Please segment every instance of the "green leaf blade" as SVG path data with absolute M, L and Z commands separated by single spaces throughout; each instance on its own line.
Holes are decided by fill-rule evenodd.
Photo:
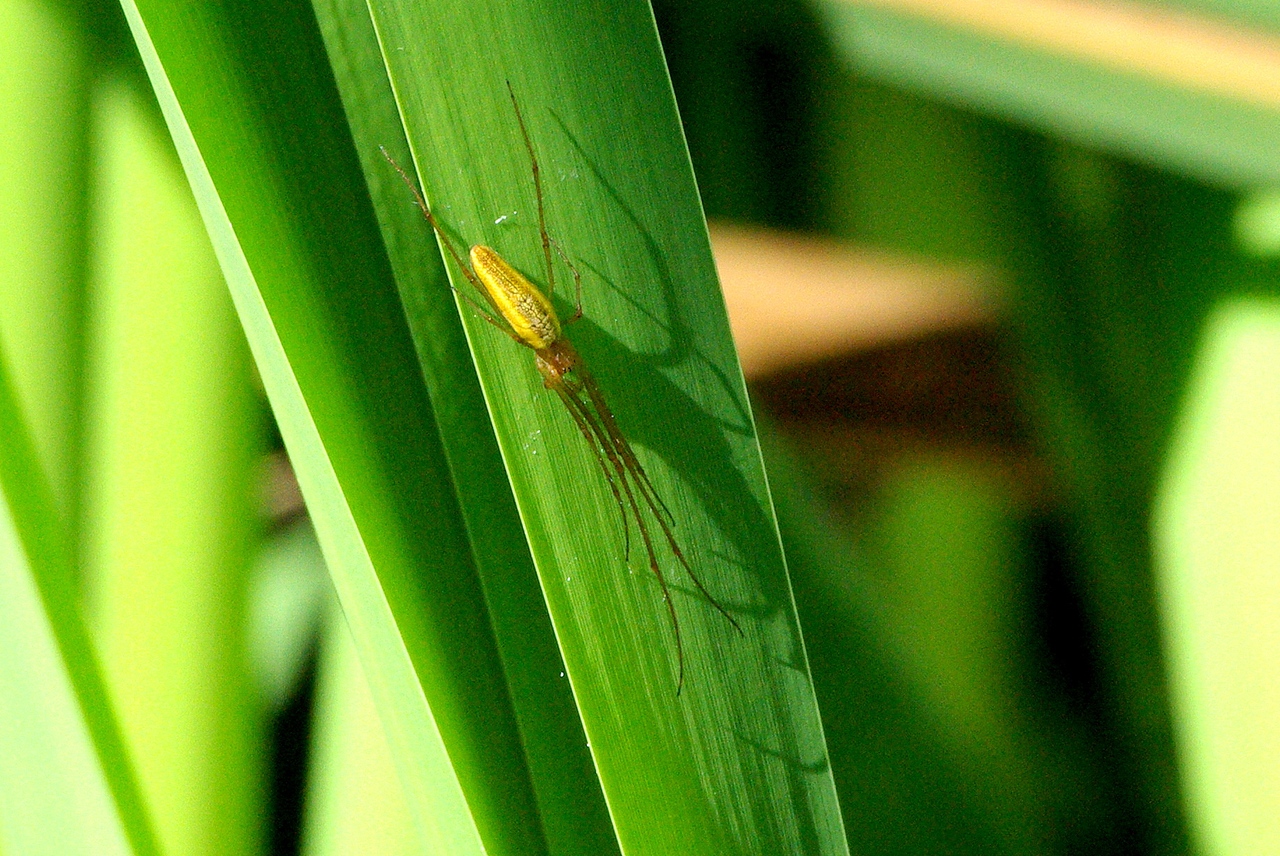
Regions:
M 667 614 L 633 528 L 631 560 L 625 561 L 618 509 L 595 459 L 557 398 L 544 389 L 530 356 L 464 306 L 463 318 L 497 436 L 622 849 L 687 852 L 844 852 L 845 845 L 753 427 L 711 260 L 705 228 L 650 14 L 643 4 L 589 5 L 555 10 L 437 4 L 427 13 L 400 3 L 373 5 L 383 50 L 425 189 L 446 232 L 460 245 L 486 243 L 545 286 L 530 168 L 506 91 L 508 78 L 520 102 L 543 171 L 549 230 L 584 274 L 585 319 L 568 330 L 677 523 L 676 535 L 707 588 L 745 625 L 745 640 L 696 590 L 661 542 L 657 548 L 681 622 L 688 674 L 684 695 L 676 696 L 677 656 Z M 456 289 L 470 287 L 457 271 L 451 271 Z
M 65 532 L 58 519 L 52 494 L 36 460 L 35 447 L 20 412 L 4 361 L 0 359 L 0 478 L 0 602 L 3 606 L 0 640 L 8 654 L 0 665 L 0 749 L 6 761 L 0 776 L 0 829 L 5 845 L 23 853 L 70 853 L 153 854 L 157 850 L 84 625 Z
M 409 342 L 368 210 L 363 183 L 343 128 L 336 93 L 315 84 L 330 79 L 313 19 L 296 5 L 231 15 L 228 7 L 148 5 L 125 8 L 221 262 L 294 465 L 400 770 L 412 815 L 425 845 L 453 852 L 479 852 L 483 847 L 461 781 L 490 781 L 495 792 L 519 775 L 505 698 L 483 631 L 483 605 L 457 567 L 468 563 L 447 502 L 431 491 L 444 472 L 432 448 L 430 414 Z

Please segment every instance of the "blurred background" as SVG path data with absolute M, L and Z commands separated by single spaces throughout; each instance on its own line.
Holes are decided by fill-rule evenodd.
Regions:
M 1280 123 L 1280 12 L 1259 0 L 1110 3 L 1099 0 L 707 0 L 654 6 L 766 455 L 852 852 L 918 854 L 1255 854 L 1280 852 Z M 91 627 L 167 853 L 409 853 L 407 827 L 373 714 L 331 603 L 323 565 L 208 243 L 117 6 L 74 0 L 2 0 L 0 15 L 0 350 L 61 509 L 77 534 Z M 138 624 L 137 604 L 154 603 L 173 623 Z M 212 675 L 176 690 L 173 673 Z

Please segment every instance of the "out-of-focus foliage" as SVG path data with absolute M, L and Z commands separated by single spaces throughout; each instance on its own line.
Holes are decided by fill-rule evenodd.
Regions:
M 851 852 L 1251 854 L 1280 850 L 1280 675 L 1275 413 L 1280 151 L 1280 21 L 1267 4 L 1213 0 L 1158 4 L 874 1 L 658 2 L 655 13 L 706 213 L 998 270 L 1004 319 L 982 336 L 1003 373 L 1002 404 L 954 430 L 963 381 L 947 389 L 935 422 L 905 422 L 876 408 L 788 407 L 764 418 L 764 448 L 790 577 L 785 574 L 676 121 L 643 5 L 379 3 L 125 4 L 186 166 L 183 176 L 118 7 L 75 0 L 12 0 L 0 15 L 0 617 L 0 847 L 6 852 L 152 852 L 178 853 L 420 853 L 421 842 L 496 852 L 638 851 L 670 836 L 713 853 L 727 840 L 812 853 Z M 678 521 L 677 535 L 750 631 L 742 644 L 705 603 L 676 586 L 693 683 L 672 700 L 669 626 L 636 556 L 624 574 L 616 508 L 596 464 L 521 352 L 450 299 L 431 234 L 376 147 L 415 167 L 456 240 L 494 243 L 524 270 L 540 265 L 528 169 L 502 81 L 517 88 L 542 163 L 551 231 L 586 276 L 586 321 L 572 329 Z M 331 610 L 315 544 L 287 485 L 260 463 L 268 399 L 294 460 L 343 610 Z M 926 385 L 938 367 L 880 360 L 901 370 L 886 386 Z M 222 274 L 228 278 L 267 396 L 259 396 Z

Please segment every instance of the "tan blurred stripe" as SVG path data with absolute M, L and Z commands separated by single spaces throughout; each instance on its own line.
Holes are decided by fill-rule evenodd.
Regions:
M 1280 107 L 1280 37 L 1182 11 L 1161 8 L 1155 3 L 1145 5 L 1087 0 L 842 0 L 850 4 L 892 10 L 1079 59 L 1107 65 L 1118 70 L 1146 75 L 1169 83 L 1274 108 Z
M 975 268 L 943 265 L 850 247 L 832 240 L 712 223 L 712 243 L 743 368 L 751 379 L 790 367 L 934 333 L 993 321 L 996 314 L 993 277 Z

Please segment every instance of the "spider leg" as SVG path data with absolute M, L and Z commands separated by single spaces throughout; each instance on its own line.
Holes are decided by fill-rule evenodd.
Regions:
M 681 693 L 684 680 L 684 655 L 682 638 L 679 621 L 670 592 L 669 585 L 658 561 L 652 538 L 627 476 L 632 471 L 620 456 L 613 436 L 609 433 L 595 409 L 580 398 L 570 395 L 568 399 L 591 430 L 600 447 L 616 471 L 618 484 L 621 488 L 641 536 L 651 569 L 658 580 L 676 641 L 678 669 L 677 696 Z M 583 369 L 578 368 L 583 377 L 588 377 Z M 646 498 L 646 502 L 652 509 L 652 502 Z
M 485 290 L 470 265 L 458 251 L 427 205 L 421 192 L 406 172 L 383 146 L 379 146 L 381 153 L 400 176 L 413 195 L 416 204 L 472 287 L 492 306 L 492 299 Z M 525 344 L 511 329 L 510 325 L 497 319 L 470 296 L 454 289 L 450 282 L 451 289 L 470 305 L 481 317 L 505 333 L 518 343 Z
M 555 240 L 551 239 L 552 245 L 570 272 L 575 282 L 575 310 L 572 316 L 563 321 L 565 325 L 573 323 L 582 317 L 582 287 L 581 274 L 571 261 L 566 253 Z
M 554 292 L 554 273 L 550 248 L 552 242 L 546 227 L 544 199 L 541 178 L 541 170 L 517 100 L 511 83 L 508 79 L 506 82 L 510 98 L 530 161 L 535 189 L 540 235 L 547 275 L 547 297 L 551 297 Z
M 580 411 L 582 404 L 574 395 L 563 381 L 552 385 L 572 417 L 604 473 L 609 487 L 617 503 L 622 521 L 624 536 L 624 555 L 629 562 L 630 534 L 629 523 L 624 502 L 616 480 L 615 474 L 601 449 L 597 438 L 586 420 Z
M 616 419 L 591 375 L 580 368 L 582 384 L 600 418 L 602 425 L 619 460 L 631 475 L 638 491 L 660 527 L 671 550 L 701 593 L 732 625 L 741 635 L 745 635 L 740 625 L 718 600 L 711 594 L 694 571 L 681 550 L 663 512 L 670 518 L 670 513 L 652 484 L 630 445 L 616 423 Z

